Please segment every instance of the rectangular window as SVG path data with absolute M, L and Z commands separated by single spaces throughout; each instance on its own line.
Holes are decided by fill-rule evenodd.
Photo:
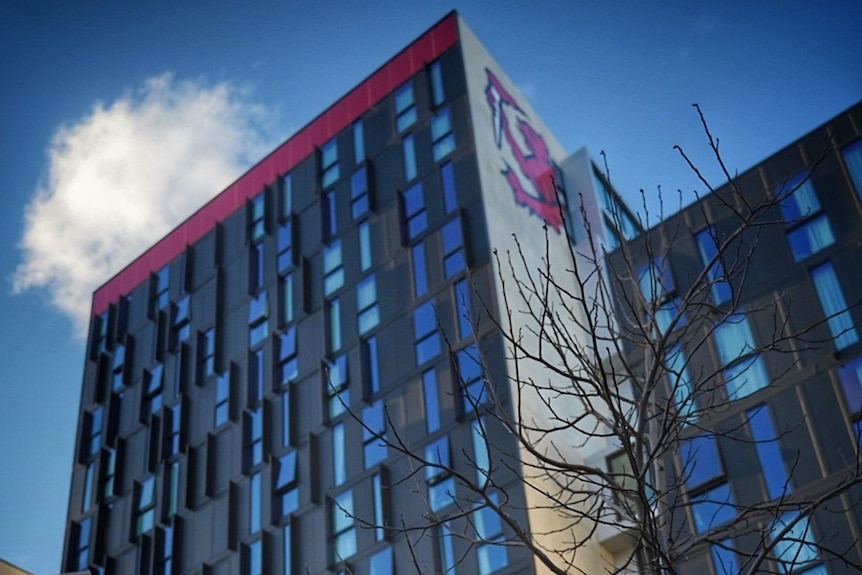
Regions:
M 355 554 L 357 550 L 354 516 L 353 495 L 350 489 L 335 496 L 332 501 L 331 508 L 333 562 L 341 562 Z
M 734 551 L 730 539 L 711 544 L 710 547 L 715 575 L 736 575 L 740 572 Z
M 671 273 L 670 266 L 667 258 L 656 258 L 638 268 L 638 284 L 642 295 L 647 304 L 659 304 L 670 298 L 676 291 Z
M 286 517 L 298 509 L 299 503 L 299 492 L 297 478 L 297 459 L 295 451 L 291 451 L 278 458 L 275 475 L 273 482 L 275 494 L 274 501 L 277 506 L 277 517 L 282 518 Z
M 438 572 L 445 575 L 450 574 L 455 574 L 456 561 L 452 541 L 454 536 L 451 530 L 450 524 L 448 521 L 436 526 L 437 554 Z
M 254 293 L 264 285 L 264 252 L 263 243 L 258 243 L 252 245 L 249 249 L 249 292 Z
M 291 393 L 289 389 L 285 389 L 281 394 L 282 412 L 282 446 L 286 447 L 293 445 L 293 436 L 294 436 L 292 423 L 294 418 L 293 413 L 293 409 L 291 399 Z
M 402 197 L 404 229 L 404 240 L 410 240 L 416 237 L 422 232 L 426 230 L 428 225 L 427 214 L 421 182 L 418 182 L 402 193 Z
M 848 412 L 854 423 L 854 429 L 857 441 L 860 439 L 860 430 L 862 430 L 862 422 L 860 422 L 860 416 L 862 416 L 862 357 L 859 357 L 846 364 L 840 366 L 837 371 L 838 376 L 843 392 L 846 401 Z
M 152 281 L 151 315 L 153 315 L 160 310 L 165 309 L 169 303 L 169 287 L 170 270 L 167 265 L 161 269 L 153 276 Z
M 335 486 L 341 485 L 347 480 L 346 459 L 345 432 L 343 423 L 338 423 L 332 427 L 331 435 L 332 443 L 333 482 Z
M 332 241 L 329 245 L 325 246 L 323 250 L 324 288 L 324 295 L 328 296 L 343 286 L 344 282 L 344 271 L 340 238 Z
M 451 474 L 451 466 L 448 436 L 443 436 L 426 446 L 424 452 L 424 459 L 426 464 L 425 479 L 428 486 L 428 501 L 432 511 L 439 511 L 453 502 L 455 494 L 455 486 L 454 479 Z
M 465 266 L 465 260 L 463 248 L 463 236 L 461 222 L 460 218 L 456 218 L 443 225 L 441 229 L 442 239 L 444 272 L 447 279 L 464 270 Z
M 108 338 L 109 322 L 109 312 L 105 310 L 93 323 L 93 329 L 91 359 L 98 360 L 100 354 L 105 352 Z
M 404 165 L 405 181 L 409 182 L 413 180 L 417 177 L 417 169 L 414 138 L 412 134 L 407 134 L 402 140 L 402 146 Z
M 363 123 L 360 118 L 354 122 L 352 126 L 354 153 L 354 163 L 358 165 L 365 161 L 364 134 Z
M 449 155 L 455 148 L 455 139 L 448 107 L 444 107 L 437 112 L 431 119 L 431 129 L 432 149 L 433 157 L 435 162 L 439 161 Z
M 729 485 L 726 481 L 717 484 L 716 481 L 724 478 L 724 471 L 721 463 L 715 438 L 707 435 L 701 435 L 680 444 L 680 455 L 682 468 L 681 475 L 689 492 L 690 506 L 694 528 L 699 535 L 733 519 L 735 515 L 734 503 Z
M 179 483 L 180 462 L 176 460 L 171 462 L 165 472 L 164 513 L 166 520 L 172 517 L 176 514 L 178 507 Z
M 341 349 L 342 341 L 341 335 L 340 298 L 334 298 L 327 303 L 328 324 L 329 330 L 328 337 L 329 351 L 333 353 Z
M 176 303 L 172 310 L 172 331 L 171 346 L 175 350 L 177 346 L 188 339 L 190 335 L 191 308 L 190 303 L 190 297 L 186 296 Z M 116 368 L 116 348 L 115 350 L 115 370 Z
M 248 233 L 249 241 L 253 243 L 259 242 L 265 236 L 265 195 L 262 193 L 250 200 L 247 207 L 249 216 L 248 219 Z
M 445 162 L 440 168 L 440 172 L 442 184 L 445 210 L 447 214 L 456 211 L 458 206 L 453 167 L 451 162 Z
M 435 61 L 430 66 L 429 73 L 431 86 L 432 106 L 438 106 L 445 101 L 441 66 L 439 61 Z
M 501 543 L 504 539 L 501 517 L 494 510 L 487 506 L 482 506 L 472 513 L 478 539 L 484 542 L 477 547 L 477 556 L 479 571 L 479 575 L 488 575 L 506 567 L 508 563 L 506 547 L 494 542 Z M 489 496 L 498 505 L 498 495 L 494 493 Z
M 455 282 L 454 287 L 454 305 L 456 313 L 459 337 L 463 339 L 472 336 L 473 332 L 472 325 L 473 320 L 471 308 L 470 287 L 466 277 Z
M 428 286 L 426 263 L 424 246 L 424 242 L 421 241 L 411 247 L 413 277 L 414 297 L 419 298 L 427 292 Z
M 415 349 L 416 365 L 418 366 L 423 364 L 437 356 L 441 351 L 441 346 L 435 311 L 433 305 L 433 301 L 430 300 L 417 307 L 414 311 L 414 327 Z
M 255 473 L 250 476 L 249 491 L 249 533 L 254 534 L 260 531 L 261 527 L 261 473 Z
M 379 324 L 380 317 L 376 286 L 375 275 L 370 275 L 359 282 L 356 287 L 357 307 L 357 317 L 358 331 L 359 335 L 364 335 Z
M 135 526 L 133 532 L 137 537 L 152 530 L 154 524 L 155 502 L 155 493 L 154 478 L 151 476 L 137 484 L 136 492 L 135 513 Z
M 862 140 L 858 140 L 842 149 L 842 155 L 849 174 L 857 193 L 862 197 Z
M 359 244 L 359 251 L 360 271 L 366 271 L 371 268 L 372 260 L 372 255 L 370 233 L 370 225 L 367 219 L 358 224 L 357 229 Z
M 355 220 L 367 213 L 370 209 L 367 170 L 364 165 L 351 175 L 351 216 Z
M 91 461 L 87 466 L 85 471 L 84 484 L 82 496 L 82 501 L 81 512 L 86 513 L 92 505 L 93 501 L 93 491 L 95 468 L 96 465 L 95 461 Z
M 769 499 L 773 500 L 790 493 L 791 488 L 781 454 L 776 434 L 766 406 L 761 405 L 748 411 L 747 416 L 749 426 L 761 466 L 763 479 Z
M 288 217 L 279 228 L 277 234 L 277 272 L 283 273 L 295 264 L 293 247 L 294 241 L 294 228 L 292 218 Z
M 693 424 L 697 418 L 696 412 L 697 408 L 687 368 L 687 360 L 680 345 L 675 345 L 668 351 L 665 362 L 666 374 L 670 391 L 673 397 L 677 413 L 684 424 Z
M 72 554 L 74 568 L 81 571 L 85 571 L 89 567 L 91 523 L 91 517 L 86 517 L 77 524 L 75 542 L 76 540 L 76 547 Z
M 260 293 L 257 297 L 250 299 L 248 313 L 249 337 L 249 347 L 255 347 L 265 340 L 268 335 L 268 318 L 269 310 L 267 294 L 265 291 Z
M 396 128 L 399 133 L 408 128 L 416 122 L 418 117 L 414 101 L 412 83 L 409 81 L 395 91 L 395 100 Z
M 479 417 L 471 422 L 471 431 L 473 450 L 474 455 L 473 460 L 476 470 L 477 478 L 477 485 L 483 488 L 487 484 L 491 471 L 491 467 L 489 447 L 487 440 L 485 424 L 483 418 Z
M 165 420 L 164 422 L 165 430 L 163 436 L 163 458 L 169 459 L 179 454 L 181 449 L 181 425 L 182 421 L 181 404 L 179 403 L 165 409 Z
M 337 219 L 336 196 L 334 190 L 329 190 L 324 196 L 321 202 L 322 218 L 322 237 L 325 242 L 333 237 L 337 231 Z
M 283 325 L 291 323 L 294 318 L 293 276 L 293 273 L 286 273 L 280 277 L 280 295 L 281 311 L 280 318 Z
M 382 541 L 385 537 L 385 527 L 386 523 L 384 497 L 384 493 L 381 474 L 375 473 L 372 477 L 372 500 L 374 512 L 375 538 L 376 541 Z
M 278 336 L 278 378 L 279 386 L 283 386 L 294 380 L 298 374 L 298 361 L 296 335 L 296 327 L 292 326 Z
M 328 404 L 328 413 L 330 419 L 336 418 L 347 410 L 350 404 L 347 358 L 347 355 L 340 355 L 324 366 L 323 382 Z
M 142 421 L 147 422 L 150 415 L 154 414 L 161 409 L 163 400 L 163 384 L 164 380 L 163 373 L 163 366 L 158 364 L 145 373 L 145 381 L 146 385 L 142 408 Z
M 292 175 L 288 173 L 281 176 L 280 195 L 280 204 L 279 208 L 280 218 L 284 220 L 290 217 L 292 210 Z
M 263 398 L 264 384 L 264 353 L 262 348 L 254 351 L 249 354 L 248 367 L 248 384 L 247 388 L 248 396 L 248 405 L 253 407 L 258 405 Z
M 372 336 L 362 341 L 363 383 L 363 398 L 367 400 L 380 391 L 380 381 L 378 351 L 377 336 Z
M 779 572 L 784 574 L 799 573 L 803 568 L 819 560 L 818 550 L 808 517 L 797 517 L 791 513 L 787 513 L 776 520 L 771 530 L 772 534 L 771 539 L 774 540 L 780 537 L 773 547 L 773 554 L 779 567 Z M 790 526 L 787 532 L 782 535 L 780 534 Z
M 155 574 L 160 575 L 172 575 L 173 571 L 172 565 L 173 563 L 174 534 L 173 527 L 168 526 L 158 528 L 157 535 L 156 562 Z
M 385 413 L 383 401 L 379 399 L 370 405 L 363 408 L 362 412 L 363 432 L 363 445 L 365 468 L 368 469 L 378 464 L 386 459 L 388 454 L 386 440 L 387 442 L 386 432 Z
M 713 300 L 716 305 L 720 305 L 730 300 L 732 294 L 730 285 L 727 278 L 722 261 L 718 254 L 718 240 L 713 227 L 709 227 L 697 233 L 695 237 L 702 263 L 705 267 L 708 266 L 707 275 Z
M 787 181 L 777 193 L 781 203 L 782 216 L 787 225 L 787 236 L 795 261 L 800 261 L 834 243 L 834 236 L 827 217 L 822 211 L 812 183 L 807 174 L 803 173 Z
M 221 374 L 217 377 L 215 385 L 214 416 L 214 427 L 217 428 L 228 422 L 229 418 L 230 384 L 230 371 Z
M 101 495 L 104 501 L 112 498 L 115 494 L 117 459 L 116 449 L 107 448 L 102 458 L 102 476 Z
M 262 543 L 261 539 L 256 539 L 244 547 L 244 573 L 250 575 L 263 575 L 263 570 L 262 565 L 263 561 L 262 554 Z
M 425 410 L 426 431 L 430 434 L 436 431 L 440 428 L 440 411 L 438 395 L 438 386 L 436 372 L 433 368 L 426 371 L 422 374 L 423 395 Z
M 339 177 L 339 168 L 337 142 L 334 137 L 320 147 L 321 175 L 321 188 L 327 188 L 336 182 Z
M 283 575 L 290 575 L 294 573 L 293 558 L 293 546 L 292 527 L 290 523 L 284 525 L 282 538 L 283 540 Z
M 377 552 L 369 558 L 369 575 L 393 575 L 394 572 L 393 567 L 392 550 L 390 547 L 386 547 Z
M 86 421 L 87 433 L 86 439 L 82 443 L 82 459 L 87 460 L 98 454 L 101 448 L 102 440 L 103 408 L 98 405 L 93 411 L 89 413 L 85 420 Z
M 482 376 L 482 366 L 477 347 L 474 343 L 456 353 L 456 369 L 455 380 L 458 386 L 458 392 L 462 399 L 462 413 L 467 414 L 471 412 L 477 407 L 487 402 L 489 398 L 486 389 L 485 380 Z
M 263 413 L 261 407 L 257 409 L 247 412 L 245 420 L 246 441 L 245 442 L 245 470 L 252 469 L 263 462 Z
M 847 306 L 837 277 L 831 262 L 827 261 L 811 270 L 811 276 L 832 337 L 837 350 L 841 350 L 857 342 L 859 338 L 851 316 Z
M 198 338 L 198 364 L 197 371 L 199 384 L 203 382 L 215 373 L 215 329 L 211 328 L 199 333 Z
M 769 381 L 762 357 L 757 354 L 748 320 L 744 313 L 738 312 L 727 317 L 720 325 L 716 326 L 713 333 L 721 365 L 724 366 L 724 378 L 726 391 L 729 399 L 734 400 L 744 397 L 768 385 Z

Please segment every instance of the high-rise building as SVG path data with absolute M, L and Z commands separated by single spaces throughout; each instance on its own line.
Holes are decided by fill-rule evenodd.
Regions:
M 516 250 L 515 233 L 525 262 L 547 261 L 555 270 L 571 267 L 570 243 L 592 239 L 611 248 L 640 229 L 583 151 L 568 157 L 529 104 L 454 12 L 409 45 L 101 287 L 94 294 L 63 559 L 67 571 L 204 575 L 344 572 L 385 575 L 396 572 L 525 573 L 538 569 L 525 548 L 495 544 L 515 535 L 511 527 L 481 504 L 499 504 L 531 536 L 554 533 L 553 515 L 523 483 L 518 441 L 494 418 L 483 416 L 489 404 L 511 408 L 513 387 L 504 338 L 491 318 L 505 318 L 503 283 L 507 250 Z M 578 566 L 591 573 L 614 561 L 613 553 L 598 543 L 578 553 Z M 483 499 L 464 489 L 460 476 L 486 488 Z M 402 528 L 426 525 L 429 515 L 450 521 L 405 533 Z M 409 453 L 446 466 L 421 465 Z M 477 530 L 484 544 L 469 543 Z M 495 250 L 503 264 L 496 272 Z
M 674 417 L 656 417 L 667 436 L 680 430 L 679 441 L 663 468 L 675 478 L 673 518 L 667 518 L 668 532 L 681 546 L 697 539 L 700 543 L 675 560 L 683 573 L 738 573 L 750 568 L 757 552 L 767 550 L 760 572 L 815 575 L 858 572 L 862 550 L 862 517 L 859 444 L 862 431 L 862 308 L 862 249 L 862 107 L 859 103 L 648 231 L 609 258 L 612 269 L 629 271 L 629 298 L 617 298 L 618 318 L 644 318 L 631 341 L 650 339 L 651 352 L 638 345 L 628 346 L 631 365 L 655 359 L 655 349 L 664 349 L 665 389 L 655 395 Z

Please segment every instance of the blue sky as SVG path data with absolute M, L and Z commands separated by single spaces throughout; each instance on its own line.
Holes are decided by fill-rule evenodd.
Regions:
M 862 4 L 855 2 L 786 3 L 782 2 L 660 3 L 646 7 L 640 2 L 457 2 L 444 6 L 429 2 L 215 2 L 5 2 L 0 5 L 0 71 L 6 87 L 0 93 L 0 351 L 0 557 L 42 575 L 59 571 L 84 351 L 80 327 L 87 314 L 89 292 L 127 260 L 235 178 L 244 168 L 308 121 L 454 7 L 520 88 L 567 150 L 606 151 L 614 185 L 635 205 L 641 188 L 652 199 L 659 184 L 666 191 L 704 191 L 671 147 L 678 143 L 691 153 L 715 184 L 721 183 L 692 104 L 701 103 L 731 170 L 744 170 L 862 98 L 862 52 L 857 43 Z

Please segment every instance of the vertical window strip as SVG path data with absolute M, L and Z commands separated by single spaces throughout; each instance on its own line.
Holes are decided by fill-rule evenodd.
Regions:
M 438 106 L 443 103 L 445 99 L 441 66 L 439 61 L 434 61 L 430 67 L 430 74 L 432 102 L 433 106 Z
M 438 391 L 438 385 L 435 368 L 424 371 L 422 375 L 423 395 L 425 410 L 426 431 L 430 434 L 436 431 L 440 428 L 440 411 Z
M 411 252 L 412 258 L 414 295 L 417 299 L 421 297 L 426 293 L 428 288 L 427 273 L 424 242 L 421 241 L 411 247 Z
M 345 442 L 344 423 L 338 423 L 332 427 L 332 447 L 333 457 L 332 461 L 333 465 L 333 482 L 335 486 L 339 486 L 345 482 L 347 478 L 346 465 Z
M 822 308 L 827 320 L 827 324 L 837 349 L 842 350 L 857 342 L 859 337 L 843 295 L 838 279 L 831 262 L 826 262 L 811 270 L 811 276 Z
M 364 220 L 358 224 L 357 229 L 359 244 L 359 253 L 360 271 L 364 272 L 371 268 L 372 262 L 372 253 L 370 233 L 370 225 L 368 220 Z
M 457 208 L 457 198 L 453 166 L 451 161 L 445 163 L 440 167 L 440 171 L 443 190 L 444 204 L 446 214 L 454 212 Z
M 862 140 L 858 140 L 845 147 L 842 151 L 842 155 L 849 174 L 858 195 L 862 198 Z
M 727 280 L 723 264 L 720 258 L 718 258 L 718 243 L 714 228 L 708 227 L 695 235 L 701 259 L 703 266 L 709 266 L 707 273 L 707 278 L 710 283 L 710 288 L 714 303 L 720 305 L 728 301 L 732 295 L 730 285 Z
M 358 165 L 362 163 L 365 159 L 364 132 L 362 119 L 354 121 L 352 128 L 354 151 L 354 163 Z
M 417 177 L 417 169 L 416 160 L 414 139 L 412 134 L 407 134 L 402 140 L 402 145 L 404 164 L 405 181 L 409 182 L 413 180 Z
M 747 416 L 751 433 L 761 466 L 762 475 L 769 499 L 774 500 L 790 492 L 790 486 L 778 443 L 777 437 L 766 406 L 762 405 L 748 411 Z

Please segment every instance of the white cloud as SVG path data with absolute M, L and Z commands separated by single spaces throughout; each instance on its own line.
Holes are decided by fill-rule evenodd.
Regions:
M 210 84 L 200 80 L 177 80 L 169 73 L 146 80 L 141 87 L 108 105 L 96 104 L 88 115 L 57 130 L 49 147 L 47 172 L 26 209 L 24 233 L 19 246 L 24 256 L 12 279 L 16 294 L 32 288 L 45 288 L 52 304 L 72 320 L 79 335 L 86 334 L 92 291 L 231 182 L 272 147 L 273 122 L 267 109 L 251 101 L 248 93 L 228 83 Z

